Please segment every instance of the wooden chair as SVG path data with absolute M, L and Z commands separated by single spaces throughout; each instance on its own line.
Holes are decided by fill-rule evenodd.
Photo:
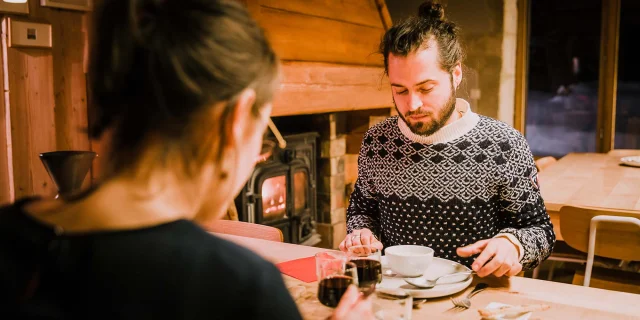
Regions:
M 553 164 L 558 161 L 554 157 L 548 156 L 547 157 L 543 157 L 536 160 L 535 159 L 535 164 L 539 172 L 541 172 L 549 166 Z
M 279 242 L 283 242 L 283 235 L 280 229 L 274 227 L 258 224 L 244 222 L 240 221 L 224 220 L 218 220 L 203 226 L 208 231 L 214 233 L 226 234 L 247 237 Z
M 595 257 L 600 257 L 626 261 L 640 261 L 640 221 L 637 217 L 639 213 L 633 211 L 565 206 L 560 209 L 560 227 L 565 242 L 571 247 L 579 251 L 587 253 L 586 266 L 584 277 L 583 286 L 590 286 Z
M 636 156 L 640 156 L 640 150 L 638 149 L 613 149 L 606 154 L 617 157 Z

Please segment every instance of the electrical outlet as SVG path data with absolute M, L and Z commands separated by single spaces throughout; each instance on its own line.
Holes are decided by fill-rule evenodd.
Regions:
M 9 18 L 8 21 L 8 47 L 23 47 L 46 48 L 52 48 L 52 33 L 51 24 L 36 23 L 23 21 L 16 21 Z

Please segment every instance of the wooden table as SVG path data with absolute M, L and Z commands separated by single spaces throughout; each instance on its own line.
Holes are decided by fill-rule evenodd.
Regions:
M 562 239 L 559 232 L 559 218 L 558 213 L 561 207 L 567 205 L 629 210 L 637 210 L 640 218 L 640 168 L 619 165 L 620 156 L 594 153 L 571 153 L 548 167 L 539 174 L 541 193 L 559 239 Z
M 640 319 L 640 295 L 610 291 L 519 277 L 514 277 L 510 279 L 483 279 L 482 281 L 490 284 L 492 288 L 479 294 L 472 299 L 472 308 L 468 310 L 459 312 L 451 312 L 452 303 L 447 298 L 435 299 L 428 301 L 418 310 L 413 311 L 413 319 L 480 319 L 477 309 L 485 306 L 491 302 L 498 302 L 512 304 L 547 304 L 551 306 L 550 310 L 534 313 L 532 319 Z M 316 253 L 325 249 L 262 240 L 228 235 L 217 235 L 221 237 L 246 247 L 274 263 L 312 256 Z M 317 283 L 305 283 L 289 276 L 283 275 L 285 282 L 296 302 L 305 319 L 324 319 L 331 314 L 332 310 L 319 303 L 316 298 Z

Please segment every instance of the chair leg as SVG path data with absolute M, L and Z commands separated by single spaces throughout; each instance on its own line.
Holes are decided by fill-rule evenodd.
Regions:
M 556 261 L 551 261 L 551 264 L 549 272 L 547 279 L 548 281 L 552 281 L 553 279 L 554 272 L 555 268 Z

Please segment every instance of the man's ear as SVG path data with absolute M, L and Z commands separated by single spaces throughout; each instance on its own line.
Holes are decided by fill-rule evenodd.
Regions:
M 251 111 L 256 99 L 256 94 L 254 89 L 248 88 L 242 91 L 237 97 L 235 103 L 231 106 L 232 110 L 229 117 L 227 125 L 226 123 L 226 135 L 229 140 L 225 142 L 237 144 L 243 143 L 245 136 L 247 127 L 250 123 L 250 118 L 252 115 Z
M 462 80 L 463 73 L 462 71 L 462 67 L 460 62 L 458 62 L 454 68 L 452 73 L 453 77 L 453 80 L 454 86 L 457 90 Z

